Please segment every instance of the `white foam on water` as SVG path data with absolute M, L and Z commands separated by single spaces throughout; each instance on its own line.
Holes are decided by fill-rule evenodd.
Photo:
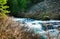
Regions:
M 30 21 L 25 18 L 16 18 L 13 20 L 21 22 L 25 22 L 29 28 L 33 28 L 35 32 L 36 30 L 36 33 L 39 33 L 45 36 L 46 36 L 46 33 L 47 35 L 49 31 L 50 36 L 57 36 L 59 32 L 59 31 L 55 29 L 51 29 L 46 31 L 42 30 L 42 24 L 39 23 L 50 23 L 59 22 L 60 24 L 60 20 L 53 20 L 45 21 L 37 20 L 31 21 L 30 19 Z M 55 25 L 54 24 L 54 26 L 55 26 Z M 57 26 L 56 25 L 56 27 L 57 27 Z

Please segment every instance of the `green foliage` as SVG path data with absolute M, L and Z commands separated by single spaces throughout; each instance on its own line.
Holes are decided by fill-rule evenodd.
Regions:
M 9 0 L 8 2 L 9 4 L 7 5 L 10 5 L 10 10 L 13 15 L 14 12 L 14 15 L 18 14 L 18 12 L 23 11 L 25 11 L 27 7 L 27 0 Z
M 21 3 L 21 7 L 22 11 L 25 11 L 27 7 L 27 0 L 21 0 L 20 3 Z
M 7 16 L 5 14 L 10 12 L 6 9 L 10 7 L 5 5 L 8 3 L 7 2 L 7 0 L 0 0 L 0 17 L 2 17 Z
M 8 0 L 8 5 L 10 6 L 9 10 L 10 10 L 12 15 L 17 15 L 19 10 L 20 10 L 19 6 L 20 8 L 20 1 L 14 0 Z

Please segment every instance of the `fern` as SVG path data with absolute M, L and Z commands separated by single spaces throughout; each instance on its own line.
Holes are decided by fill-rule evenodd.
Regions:
M 7 13 L 11 12 L 6 9 L 10 7 L 5 4 L 7 4 L 7 0 L 0 0 L 0 18 L 5 17 L 6 17 L 6 13 Z

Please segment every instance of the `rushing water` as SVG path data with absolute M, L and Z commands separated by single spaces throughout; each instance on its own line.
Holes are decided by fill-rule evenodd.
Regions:
M 28 18 L 16 18 L 13 20 L 24 23 L 27 25 L 28 25 L 29 28 L 34 29 L 35 32 L 40 34 L 46 37 L 46 35 L 49 31 L 49 33 L 51 37 L 56 36 L 58 35 L 60 31 L 56 30 L 58 29 L 55 29 L 60 27 L 60 20 L 50 20 L 48 21 L 36 20 Z M 46 23 L 49 24 L 49 23 L 52 24 L 49 28 L 48 26 L 48 30 L 46 31 L 45 32 L 46 28 L 44 24 Z M 60 38 L 59 37 L 59 39 L 60 39 Z

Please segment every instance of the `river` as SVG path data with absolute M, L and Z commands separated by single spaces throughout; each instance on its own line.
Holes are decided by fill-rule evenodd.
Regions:
M 43 35 L 45 38 L 48 38 L 47 35 L 49 31 L 49 35 L 50 35 L 51 39 L 57 39 L 58 34 L 60 34 L 59 32 L 60 32 L 58 29 L 58 28 L 60 29 L 60 20 L 48 20 L 48 21 L 42 21 L 42 20 L 34 20 L 34 19 L 30 19 L 30 18 L 14 18 L 14 21 L 22 22 L 22 23 L 25 23 L 26 25 L 28 25 L 29 28 L 33 29 L 36 33 L 39 33 L 40 35 Z M 46 26 L 48 25 L 47 29 L 46 29 Z M 58 39 L 60 39 L 60 38 L 58 38 Z M 60 36 L 59 37 L 60 37 Z

